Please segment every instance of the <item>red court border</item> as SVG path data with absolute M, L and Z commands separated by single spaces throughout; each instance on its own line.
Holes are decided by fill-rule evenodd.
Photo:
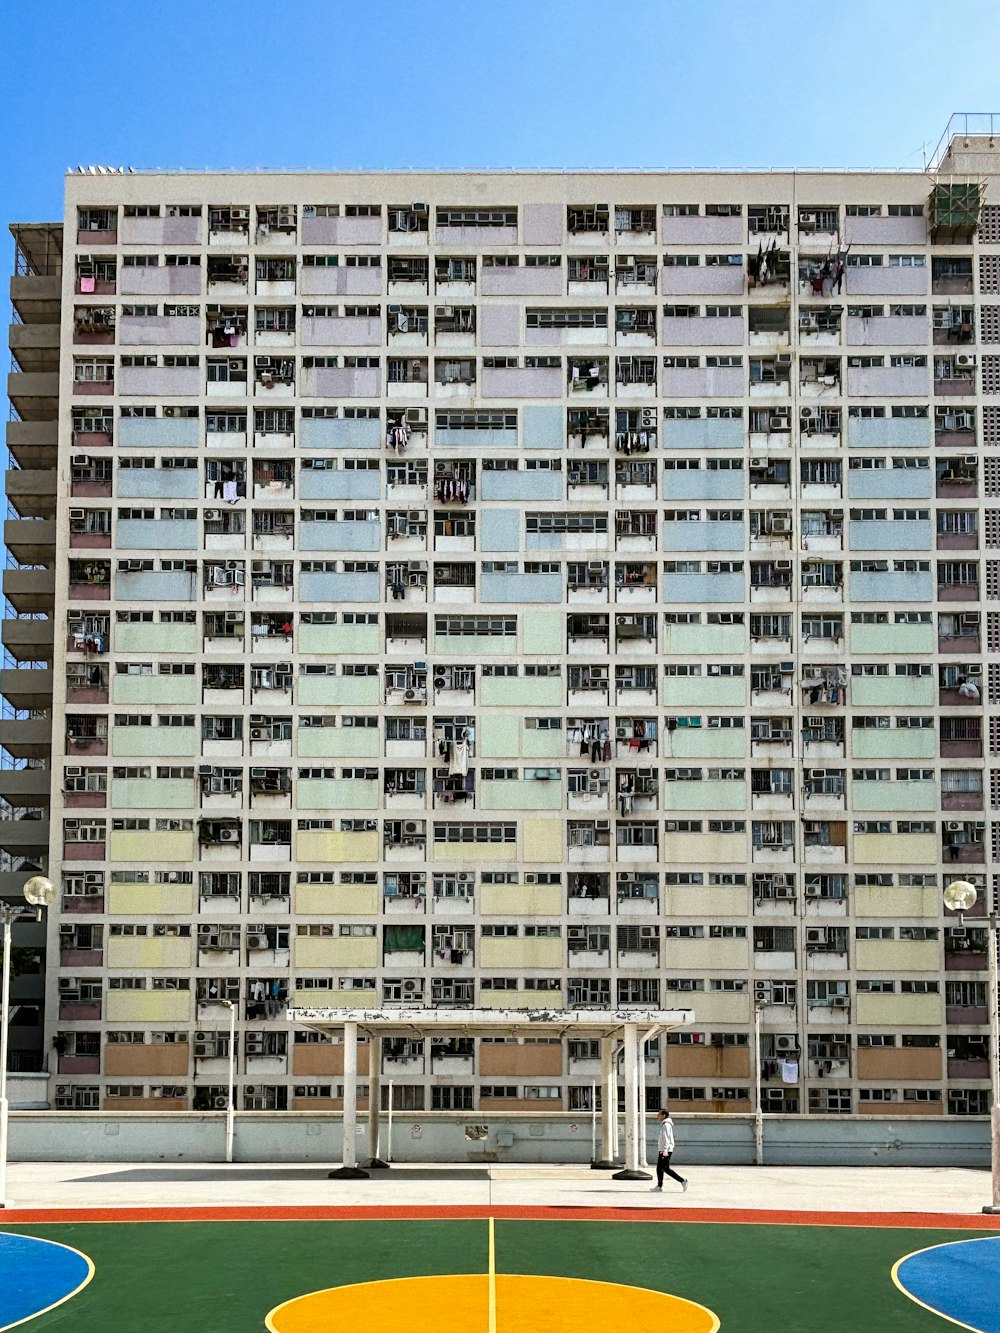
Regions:
M 393 1207 L 307 1206 L 269 1207 L 116 1207 L 73 1209 L 0 1209 L 0 1232 L 8 1225 L 92 1223 L 163 1222 L 400 1221 L 407 1220 L 517 1220 L 601 1222 L 658 1222 L 922 1229 L 978 1231 L 1000 1231 L 1000 1215 L 917 1212 L 908 1213 L 730 1209 L 593 1208 L 541 1206 L 430 1205 Z

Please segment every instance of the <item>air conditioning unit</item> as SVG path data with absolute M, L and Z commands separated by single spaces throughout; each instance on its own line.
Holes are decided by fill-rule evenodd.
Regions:
M 404 979 L 401 984 L 401 989 L 404 994 L 414 994 L 419 993 L 421 987 L 418 979 Z
M 219 1110 L 224 1110 L 228 1109 L 228 1098 L 224 1096 L 218 1096 L 213 1099 L 213 1108 Z
M 828 932 L 826 927 L 811 927 L 806 929 L 806 943 L 818 945 L 827 943 L 828 939 Z
M 978 677 L 983 675 L 983 668 L 981 664 L 968 664 L 966 668 L 966 677 Z
M 610 832 L 610 820 L 599 820 L 595 822 L 595 831 L 600 832 Z
M 407 836 L 413 836 L 419 834 L 420 830 L 420 826 L 418 821 L 404 821 L 402 826 L 403 834 Z
M 291 662 L 280 662 L 275 664 L 274 670 L 277 675 L 291 675 L 293 670 Z
M 271 739 L 266 728 L 250 728 L 250 740 L 260 740 Z
M 783 559 L 774 561 L 774 567 L 776 570 L 789 571 L 793 568 L 793 563 L 791 560 Z
M 81 766 L 67 766 L 64 770 L 64 775 L 67 777 L 78 777 L 83 775 L 85 769 Z
M 811 769 L 809 772 L 809 777 L 811 781 L 820 781 L 825 780 L 828 772 L 824 769 Z
M 665 832 L 676 832 L 678 827 L 677 821 L 667 821 L 665 824 Z
M 261 950 L 268 948 L 266 937 L 257 935 L 248 935 L 246 942 L 248 950 Z
M 202 1041 L 196 1041 L 194 1044 L 194 1054 L 195 1058 L 204 1058 L 209 1057 L 214 1053 L 214 1048 L 210 1043 Z
M 776 432 L 788 429 L 788 424 L 785 418 L 778 416 L 773 416 L 768 419 L 768 429 L 772 432 Z
M 795 666 L 794 662 L 790 661 L 784 661 L 779 664 L 778 670 L 781 675 L 789 675 L 794 674 Z
M 977 455 L 968 455 L 963 457 L 963 464 L 968 468 L 976 468 L 978 461 Z
M 842 1008 L 848 1008 L 850 1004 L 850 998 L 845 995 L 837 995 L 831 998 L 831 1007 Z
M 819 715 L 808 715 L 805 719 L 805 724 L 808 729 L 817 729 L 822 728 L 825 724 L 825 720 L 823 716 Z
M 217 509 L 209 509 L 204 512 L 204 516 L 205 520 L 210 522 L 222 520 L 222 511 Z
M 977 358 L 975 354 L 967 353 L 958 353 L 955 359 L 956 366 L 965 367 L 975 367 L 977 362 Z
M 214 772 L 214 766 L 209 764 L 207 765 L 199 765 L 198 772 L 200 776 L 211 776 Z
M 424 424 L 426 420 L 424 409 L 414 408 L 409 408 L 405 410 L 404 418 L 407 423 L 413 425 Z
M 967 628 L 981 625 L 981 616 L 979 612 L 966 612 L 961 617 L 963 623 Z
M 771 531 L 777 534 L 786 534 L 790 532 L 791 528 L 791 522 L 788 516 L 782 515 L 777 515 L 772 518 L 770 523 Z
M 657 413 L 655 408 L 644 408 L 640 410 L 640 427 L 648 429 L 656 426 L 657 422 Z
M 954 832 L 960 831 L 962 828 L 961 822 L 955 821 L 948 821 L 945 826 L 947 831 Z
M 412 203 L 410 207 L 410 212 L 417 216 L 426 216 L 429 212 L 429 207 L 427 203 L 419 202 L 417 203 Z
M 239 829 L 235 828 L 222 828 L 219 833 L 219 838 L 220 842 L 238 842 L 240 836 Z
M 772 993 L 772 983 L 764 980 L 756 980 L 754 983 L 754 1000 L 756 1004 L 768 1003 L 771 1001 Z
M 798 1049 L 798 1043 L 796 1035 L 792 1034 L 776 1034 L 774 1038 L 774 1044 L 775 1052 L 779 1054 L 788 1053 L 795 1053 Z
M 822 896 L 822 887 L 818 884 L 806 884 L 805 889 L 805 896 L 808 898 L 818 898 Z
M 792 361 L 792 355 L 789 353 L 779 353 L 776 357 L 776 363 L 780 365 L 789 365 Z
M 85 455 L 75 455 L 71 457 L 71 466 L 85 467 L 90 465 L 91 461 L 90 457 Z

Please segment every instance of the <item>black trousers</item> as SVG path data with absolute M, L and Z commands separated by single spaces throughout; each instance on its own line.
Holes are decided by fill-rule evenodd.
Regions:
M 670 1163 L 672 1154 L 658 1154 L 656 1165 L 657 1185 L 662 1186 L 665 1174 L 681 1184 L 684 1178 L 670 1168 Z

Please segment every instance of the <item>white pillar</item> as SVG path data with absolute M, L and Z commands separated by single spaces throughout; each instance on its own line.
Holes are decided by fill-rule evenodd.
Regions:
M 639 1147 L 639 1163 L 642 1168 L 648 1166 L 646 1129 L 647 1123 L 646 1096 L 646 1060 L 649 1042 L 658 1035 L 659 1029 L 655 1027 L 648 1030 L 641 1039 L 639 1051 L 638 1109 Z
M 625 1165 L 623 1171 L 616 1173 L 615 1179 L 649 1179 L 648 1173 L 642 1172 L 639 1167 L 638 1114 L 639 1055 L 640 1049 L 637 1024 L 627 1021 L 624 1025 L 625 1099 Z
M 618 1063 L 621 1047 L 615 1041 L 612 1046 L 611 1065 L 607 1093 L 607 1097 L 611 1122 L 610 1146 L 611 1146 L 610 1160 L 616 1160 L 619 1154 L 620 1146 L 620 1126 L 618 1108 Z
M 0 1210 L 6 1206 L 8 1135 L 7 1071 L 10 998 L 11 944 L 13 909 L 7 904 L 0 904 L 3 926 L 2 969 L 2 995 L 0 999 Z
M 998 916 L 991 912 L 989 916 L 987 936 L 988 950 L 988 989 L 991 1077 L 991 1155 L 992 1203 L 983 1212 L 1000 1213 L 1000 1017 L 998 1013 L 998 960 L 997 956 L 998 940 Z
M 614 1043 L 611 1037 L 602 1037 L 600 1041 L 601 1073 L 599 1086 L 601 1091 L 600 1134 L 600 1145 L 595 1164 L 607 1167 L 614 1161 L 613 1126 L 616 1112 L 615 1085 Z
M 351 1168 L 356 1167 L 357 1083 L 357 1023 L 347 1022 L 344 1028 L 344 1088 L 343 1111 L 343 1147 L 342 1158 L 344 1167 Z
M 372 1165 L 379 1160 L 379 1134 L 382 1040 L 380 1036 L 372 1034 L 369 1039 L 369 1058 L 368 1141 L 368 1154 Z
M 228 1071 L 228 1089 L 226 1121 L 225 1161 L 232 1164 L 233 1158 L 235 1119 L 234 1086 L 236 1053 L 235 1044 L 235 1029 L 236 1003 L 228 1000 L 229 1014 L 229 1048 Z
M 754 1003 L 754 1069 L 755 1083 L 754 1128 L 755 1164 L 760 1167 L 763 1163 L 763 1120 L 762 1097 L 761 1042 L 761 1026 L 762 1004 Z

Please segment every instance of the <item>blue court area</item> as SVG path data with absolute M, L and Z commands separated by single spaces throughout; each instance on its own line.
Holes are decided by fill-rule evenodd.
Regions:
M 899 1261 L 894 1269 L 894 1277 L 904 1292 L 936 1313 L 977 1333 L 1000 1333 L 1000 1237 L 988 1237 L 942 1244 L 916 1252 Z
M 93 1267 L 89 1259 L 78 1251 L 56 1242 L 15 1234 L 0 1232 L 0 1332 L 34 1316 L 67 1299 L 88 1282 L 93 1273 Z

